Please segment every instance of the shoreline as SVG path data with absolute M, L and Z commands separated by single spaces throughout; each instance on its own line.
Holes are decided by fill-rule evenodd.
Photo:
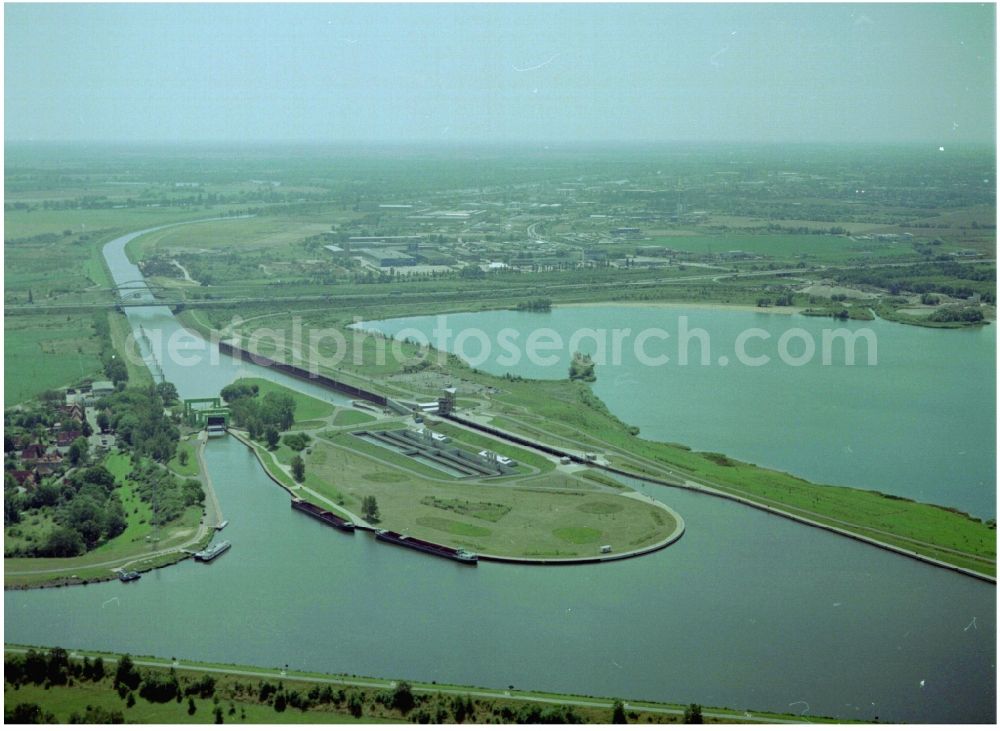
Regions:
M 704 302 L 666 302 L 644 301 L 595 301 L 589 302 L 552 303 L 552 308 L 566 309 L 571 308 L 598 307 L 677 309 L 683 308 L 724 311 L 735 311 L 754 312 L 764 314 L 791 315 L 801 314 L 805 307 L 793 306 L 778 306 L 760 307 L 750 304 L 739 304 Z

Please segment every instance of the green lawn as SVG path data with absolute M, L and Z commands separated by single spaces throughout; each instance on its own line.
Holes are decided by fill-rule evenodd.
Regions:
M 368 456 L 393 456 L 412 465 L 422 466 L 406 457 L 367 444 L 344 432 L 331 442 L 318 441 L 306 458 L 307 484 L 331 499 L 354 505 L 370 494 L 376 498 L 381 514 L 380 526 L 447 545 L 466 547 L 482 553 L 526 557 L 599 555 L 601 545 L 612 544 L 618 550 L 637 548 L 660 541 L 675 530 L 674 517 L 661 509 L 618 494 L 598 492 L 599 488 L 565 474 L 538 475 L 529 481 L 491 480 L 485 482 L 451 479 L 428 467 L 429 475 L 398 472 Z M 363 446 L 359 454 L 346 451 L 338 445 Z M 592 509 L 596 501 L 605 506 L 601 511 Z
M 345 408 L 339 408 L 333 421 L 333 425 L 338 426 L 348 426 L 367 423 L 376 420 L 375 416 L 361 411 Z
M 198 443 L 191 438 L 185 439 L 182 438 L 178 444 L 178 454 L 168 462 L 168 468 L 185 477 L 197 477 L 199 474 L 199 469 L 197 457 Z M 182 464 L 178 456 L 182 453 L 187 454 L 187 459 L 186 464 Z

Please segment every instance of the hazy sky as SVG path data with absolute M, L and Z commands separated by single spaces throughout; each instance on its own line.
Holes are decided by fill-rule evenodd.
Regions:
M 5 139 L 74 140 L 555 141 L 921 141 L 933 144 L 995 140 L 995 9 L 992 4 L 902 5 L 289 5 L 7 5 L 5 12 Z

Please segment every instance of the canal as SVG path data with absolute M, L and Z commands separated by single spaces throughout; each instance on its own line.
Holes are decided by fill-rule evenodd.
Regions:
M 345 535 L 290 509 L 287 495 L 266 477 L 247 447 L 230 438 L 208 443 L 205 460 L 229 523 L 225 535 L 234 548 L 209 566 L 187 562 L 147 574 L 136 584 L 104 583 L 56 589 L 5 592 L 6 641 L 387 677 L 592 694 L 854 718 L 930 722 L 992 721 L 995 717 L 996 587 L 710 496 L 638 482 L 637 487 L 681 512 L 688 526 L 684 538 L 669 549 L 640 558 L 603 565 L 549 567 L 485 564 L 473 568 L 380 544 L 366 534 Z M 216 370 L 163 366 L 184 397 L 211 395 L 238 373 L 260 375 L 311 391 L 310 385 L 220 358 Z M 179 327 L 165 308 L 130 309 L 133 325 Z

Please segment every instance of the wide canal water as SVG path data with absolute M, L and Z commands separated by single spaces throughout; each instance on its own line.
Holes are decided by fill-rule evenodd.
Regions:
M 436 681 L 571 692 L 869 719 L 924 721 L 992 721 L 995 716 L 996 587 L 710 496 L 647 484 L 638 487 L 680 511 L 688 525 L 685 537 L 670 548 L 641 558 L 609 564 L 553 568 L 487 564 L 471 568 L 375 542 L 369 534 L 344 535 L 290 509 L 287 495 L 264 475 L 249 449 L 230 438 L 211 442 L 206 449 L 207 464 L 229 525 L 224 532 L 234 548 L 211 565 L 188 562 L 149 573 L 136 584 L 105 583 L 59 589 L 5 592 L 5 640 L 236 663 Z M 211 371 L 163 365 L 183 396 L 209 396 L 219 381 L 241 370 L 232 364 Z

